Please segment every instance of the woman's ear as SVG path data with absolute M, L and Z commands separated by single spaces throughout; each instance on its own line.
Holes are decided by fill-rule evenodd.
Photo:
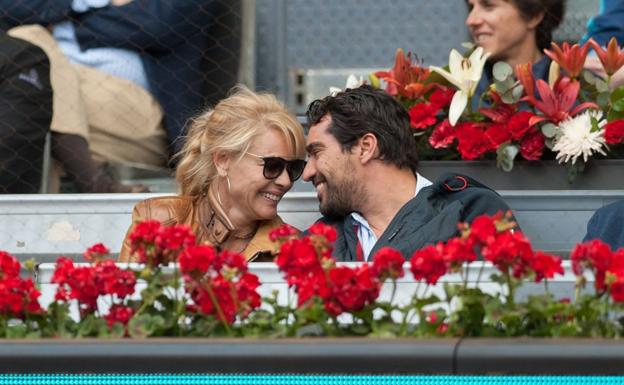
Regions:
M 528 22 L 528 24 L 529 28 L 536 29 L 539 24 L 541 23 L 544 18 L 545 14 L 544 12 L 541 12 L 531 18 Z
M 377 159 L 379 155 L 378 145 L 378 141 L 375 135 L 371 133 L 367 133 L 359 139 L 358 144 L 359 144 L 358 149 L 359 153 L 357 154 L 362 164 L 369 162 L 370 160 Z
M 219 176 L 223 177 L 227 176 L 230 162 L 231 158 L 230 154 L 222 152 L 217 153 L 213 154 L 213 161 L 216 167 Z

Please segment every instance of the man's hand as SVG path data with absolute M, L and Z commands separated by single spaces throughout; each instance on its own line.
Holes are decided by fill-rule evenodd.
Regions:
M 589 70 L 598 76 L 606 80 L 607 76 L 603 68 L 602 64 L 597 56 L 588 56 L 584 64 L 584 68 Z M 624 84 L 624 67 L 612 75 L 608 86 L 612 89 L 618 88 L 620 86 Z
M 116 6 L 122 6 L 129 3 L 133 1 L 134 0 L 111 0 L 111 5 Z

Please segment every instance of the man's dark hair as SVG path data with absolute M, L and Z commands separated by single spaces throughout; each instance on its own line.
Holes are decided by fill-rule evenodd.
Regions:
M 418 159 L 415 140 L 410 125 L 410 118 L 405 108 L 391 96 L 382 90 L 366 85 L 353 89 L 348 89 L 335 95 L 313 101 L 308 107 L 307 116 L 309 126 L 318 124 L 324 116 L 328 115 L 331 119 L 329 131 L 341 145 L 343 151 L 350 151 L 360 138 L 369 133 L 373 134 L 377 138 L 379 151 L 379 158 L 386 163 L 395 165 L 400 168 L 409 168 L 415 173 L 418 165 Z

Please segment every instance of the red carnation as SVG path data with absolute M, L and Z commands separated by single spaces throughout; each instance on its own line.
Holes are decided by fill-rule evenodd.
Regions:
M 520 152 L 523 157 L 527 160 L 538 160 L 541 158 L 545 144 L 545 138 L 543 134 L 533 127 L 530 132 L 526 135 L 520 146 Z
M 429 98 L 429 102 L 439 110 L 440 109 L 449 106 L 456 91 L 453 88 L 439 87 L 434 91 L 432 92 Z
M 457 148 L 463 159 L 472 160 L 477 158 L 488 152 L 491 148 L 490 140 L 486 136 L 484 130 L 480 128 L 477 124 L 470 122 L 465 123 L 461 123 L 457 125 L 457 132 L 458 144 Z
M 604 134 L 606 142 L 613 145 L 622 143 L 624 140 L 624 120 L 619 119 L 609 122 L 604 126 L 605 132 Z
M 456 128 L 451 125 L 447 118 L 435 127 L 430 137 L 429 138 L 429 142 L 433 148 L 439 149 L 440 148 L 446 148 L 453 143 L 456 137 Z
M 436 114 L 439 110 L 439 107 L 428 103 L 418 103 L 409 109 L 410 123 L 411 127 L 417 129 L 425 129 L 437 122 Z
M 507 123 L 508 130 L 513 139 L 517 141 L 523 138 L 525 134 L 531 127 L 529 123 L 530 119 L 535 115 L 527 111 L 520 111 L 512 116 Z
M 500 145 L 511 140 L 511 136 L 508 131 L 505 125 L 497 123 L 492 123 L 487 125 L 485 132 L 485 135 L 490 142 L 490 148 L 495 151 Z

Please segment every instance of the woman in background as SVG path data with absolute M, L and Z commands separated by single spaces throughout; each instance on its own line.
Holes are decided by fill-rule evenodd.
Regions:
M 185 145 L 178 155 L 179 159 L 176 176 L 180 191 L 178 196 L 153 198 L 142 201 L 135 206 L 132 219 L 133 223 L 122 246 L 120 261 L 133 261 L 128 235 L 132 232 L 135 223 L 141 220 L 156 219 L 164 225 L 183 224 L 190 225 L 200 243 L 208 243 L 219 248 L 241 253 L 249 260 L 256 260 L 259 256 L 264 258 L 273 246 L 268 238 L 269 232 L 284 223 L 277 214 L 277 204 L 300 176 L 305 166 L 305 149 L 303 129 L 297 121 L 273 95 L 257 94 L 239 85 L 229 97 L 219 102 L 215 107 L 200 114 L 191 123 Z
M 475 44 L 482 47 L 490 56 L 486 64 L 482 78 L 477 87 L 473 101 L 473 107 L 477 108 L 481 96 L 494 81 L 492 71 L 493 65 L 499 61 L 504 61 L 513 67 L 518 64 L 532 63 L 534 78 L 547 80 L 550 63 L 550 59 L 543 53 L 544 49 L 550 47 L 553 32 L 559 25 L 564 17 L 565 7 L 565 0 L 466 0 L 469 11 L 466 21 L 467 26 Z

